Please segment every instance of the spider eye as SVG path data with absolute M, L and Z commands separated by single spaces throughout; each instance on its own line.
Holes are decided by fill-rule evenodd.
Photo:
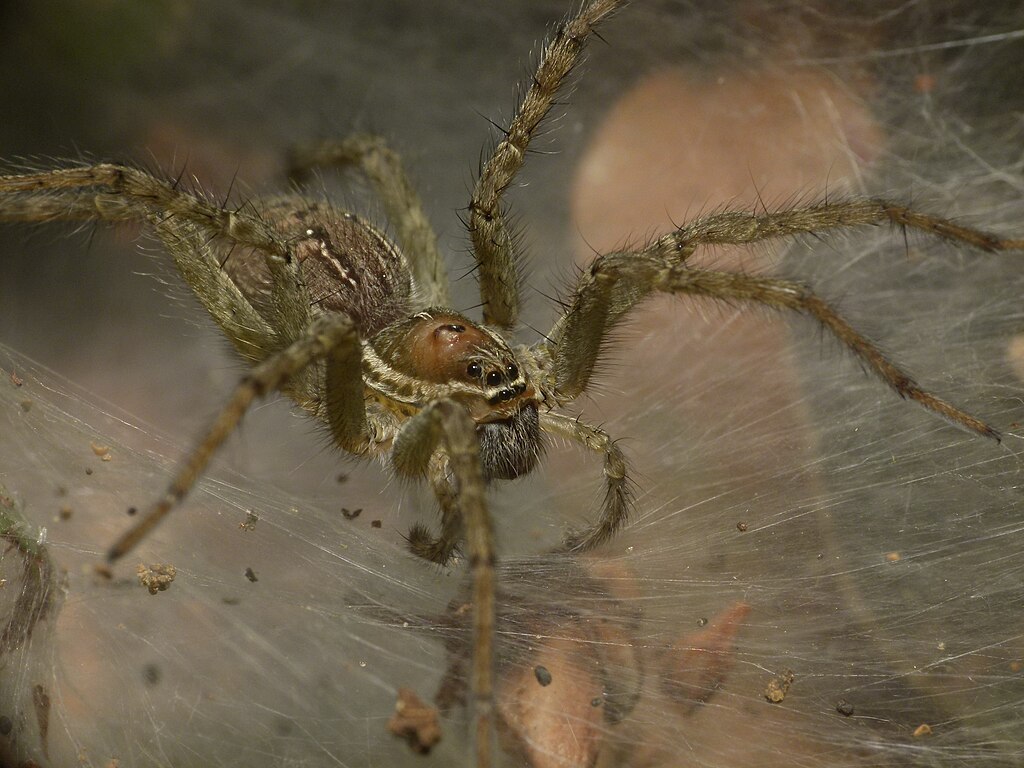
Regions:
M 472 378 L 479 378 L 482 374 L 482 368 L 480 364 L 473 362 L 468 365 L 467 370 L 467 375 Z
M 492 371 L 487 374 L 486 379 L 486 384 L 491 387 L 499 385 L 502 381 L 502 377 L 500 373 L 496 371 Z
M 506 373 L 510 379 L 514 379 L 518 377 L 518 368 L 514 365 L 510 364 L 506 366 Z

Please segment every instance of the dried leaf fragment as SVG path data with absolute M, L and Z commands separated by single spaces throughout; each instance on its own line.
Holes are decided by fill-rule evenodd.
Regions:
M 425 704 L 412 689 L 400 688 L 393 715 L 387 724 L 389 732 L 406 740 L 414 751 L 421 754 L 426 754 L 441 740 L 442 734 L 436 708 Z

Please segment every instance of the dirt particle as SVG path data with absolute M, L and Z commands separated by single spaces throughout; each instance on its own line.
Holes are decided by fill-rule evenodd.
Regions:
M 932 75 L 925 73 L 920 73 L 914 77 L 914 91 L 920 94 L 928 94 L 934 91 L 936 84 L 936 78 Z
M 51 705 L 51 700 L 47 691 L 44 686 L 40 684 L 36 684 L 33 688 L 33 702 L 41 741 L 45 744 L 47 742 Z
M 442 736 L 437 710 L 423 702 L 411 689 L 400 687 L 394 713 L 386 725 L 389 732 L 406 740 L 415 753 L 426 754 L 441 740 Z
M 785 698 L 795 678 L 795 674 L 790 670 L 786 670 L 782 675 L 769 681 L 764 692 L 764 696 L 769 702 L 777 704 L 782 702 Z
M 539 684 L 543 687 L 550 685 L 553 679 L 549 670 L 543 666 L 539 665 L 534 668 L 535 676 Z
M 148 589 L 149 593 L 154 595 L 169 588 L 176 576 L 176 567 L 170 564 L 156 564 L 149 566 L 140 563 L 136 569 L 140 584 Z
M 148 663 L 143 666 L 143 679 L 146 684 L 153 686 L 160 682 L 161 674 L 160 667 L 154 663 Z

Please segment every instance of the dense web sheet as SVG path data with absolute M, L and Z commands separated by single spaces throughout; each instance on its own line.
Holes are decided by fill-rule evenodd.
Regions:
M 867 428 L 842 430 L 855 446 L 825 448 L 804 466 L 766 469 L 756 453 L 741 458 L 715 450 L 728 437 L 708 436 L 679 451 L 689 456 L 682 469 L 646 450 L 640 518 L 585 578 L 564 562 L 539 559 L 509 564 L 502 596 L 506 694 L 557 723 L 567 717 L 565 696 L 585 706 L 568 714 L 584 732 L 592 702 L 621 711 L 622 722 L 598 722 L 601 737 L 625 750 L 680 752 L 707 765 L 801 764 L 1011 764 L 1020 759 L 1022 609 L 1018 458 L 1006 449 L 965 438 L 869 395 L 863 419 L 888 436 L 858 439 Z M 458 611 L 445 610 L 461 571 L 446 575 L 405 555 L 398 540 L 365 524 L 387 504 L 387 492 L 351 522 L 335 509 L 281 496 L 251 479 L 208 480 L 186 509 L 139 552 L 139 562 L 172 561 L 178 573 L 169 590 L 151 597 L 123 567 L 108 581 L 92 570 L 133 503 L 159 487 L 170 465 L 160 455 L 181 452 L 109 410 L 98 409 L 55 375 L 5 350 L 2 394 L 5 506 L 29 519 L 19 537 L 44 544 L 54 591 L 24 643 L 5 642 L 2 717 L 10 717 L 9 754 L 49 764 L 195 765 L 394 764 L 422 762 L 384 730 L 399 685 L 428 693 L 457 683 L 468 644 Z M 41 590 L 29 555 L 7 546 L 2 563 L 7 616 L 17 624 Z M 594 495 L 593 483 L 580 480 L 532 498 L 519 512 L 557 508 Z M 458 762 L 458 709 L 431 764 Z M 745 443 L 806 440 L 807 434 L 757 435 L 758 417 L 740 423 Z M 636 421 L 663 451 L 677 437 L 655 427 L 662 410 Z M 767 686 L 793 673 L 792 686 L 780 704 L 765 701 Z M 570 688 L 545 701 L 538 666 Z M 673 700 L 662 681 L 676 680 L 682 693 Z M 850 390 L 836 375 L 819 386 Z M 915 424 L 887 432 L 888 419 Z M 730 465 L 727 482 L 714 477 Z M 912 736 L 925 723 L 932 733 Z
M 888 393 L 807 320 L 727 307 L 657 301 L 638 319 L 584 414 L 624 440 L 637 480 L 637 515 L 626 532 L 586 561 L 544 556 L 566 526 L 592 518 L 600 499 L 600 465 L 555 442 L 537 476 L 496 486 L 492 497 L 502 558 L 498 660 L 508 765 L 651 766 L 1012 766 L 1024 761 L 1024 516 L 1020 496 L 1024 402 L 1020 257 L 979 254 L 881 228 L 804 242 L 738 259 L 812 284 L 929 388 L 986 419 L 1005 434 L 1001 445 L 960 432 Z M 6 542 L 0 562 L 0 752 L 5 765 L 100 766 L 463 765 L 468 636 L 462 563 L 447 571 L 409 556 L 402 537 L 413 520 L 433 522 L 431 502 L 374 467 L 341 464 L 318 433 L 277 402 L 252 414 L 211 476 L 133 557 L 105 579 L 94 570 L 110 542 L 163 487 L 170 470 L 238 372 L 185 302 L 168 305 L 149 279 L 115 283 L 114 276 L 160 268 L 113 238 L 26 237 L 7 228 L 0 339 L 86 384 L 87 391 L 5 346 L 0 353 L 0 477 Z M 829 193 L 863 192 L 911 199 L 931 211 L 1006 234 L 1023 232 L 1020 15 L 993 3 L 981 22 L 970 8 L 869 8 L 770 3 L 725 11 L 638 2 L 609 26 L 553 142 L 563 155 L 533 158 L 515 199 L 535 261 L 528 286 L 550 294 L 548 275 L 568 273 L 569 255 L 645 236 L 660 226 L 645 219 L 629 234 L 588 228 L 579 173 L 606 109 L 649 71 L 678 66 L 700 84 L 729 83 L 729 61 L 743 51 L 748 73 L 824 72 L 871 115 L 871 131 L 845 117 L 836 95 L 837 144 L 860 161 L 844 183 L 831 167 L 788 188 L 764 180 L 742 141 L 732 173 L 751 180 L 750 208 Z M 451 210 L 465 202 L 466 167 L 476 158 L 485 128 L 472 109 L 498 120 L 532 43 L 563 4 L 523 4 L 523 19 L 486 4 L 449 30 L 416 15 L 408 26 L 344 5 L 321 24 L 281 10 L 215 4 L 209 12 L 258 48 L 276 39 L 283 53 L 239 85 L 232 78 L 251 63 L 236 50 L 189 38 L 166 19 L 166 71 L 190 58 L 206 63 L 210 78 L 144 100 L 147 128 L 95 148 L 124 154 L 123 142 L 189 150 L 202 132 L 221 152 L 239 135 L 238 176 L 274 185 L 278 150 L 312 133 L 343 132 L 367 120 L 407 154 L 451 253 L 463 246 Z M 415 754 L 386 730 L 402 687 L 448 708 L 441 741 L 427 757 Z M 135 563 L 175 565 L 171 587 L 152 596 L 136 579 Z M 703 196 L 646 207 L 675 219 L 736 201 Z M 775 34 L 790 58 L 766 64 L 752 50 Z M 802 84 L 786 77 L 781 102 L 807 108 Z M 554 311 L 534 295 L 529 324 L 545 329 Z M 334 88 L 341 92 L 320 114 L 299 109 Z M 147 91 L 146 74 L 102 102 Z M 786 36 L 790 13 L 818 35 Z M 216 174 L 231 162 L 201 162 L 196 175 Z M 735 103 L 735 122 L 756 124 L 756 114 Z M 261 127 L 248 136 L 254 112 L 278 114 Z M 464 308 L 475 303 L 468 279 L 457 286 Z M 400 107 L 420 87 L 424 103 Z M 200 133 L 177 110 L 209 125 Z
M 343 764 L 358 753 L 404 753 L 383 728 L 394 702 L 394 681 L 413 683 L 438 665 L 439 652 L 409 628 L 413 615 L 441 615 L 447 576 L 412 567 L 397 545 L 367 544 L 368 520 L 347 522 L 337 509 L 317 511 L 265 488 L 254 494 L 249 482 L 214 480 L 204 486 L 172 539 L 146 546 L 111 578 L 95 573 L 111 537 L 129 522 L 127 509 L 161 483 L 171 465 L 161 456 L 182 451 L 125 421 L 122 415 L 84 406 L 81 392 L 6 350 L 4 354 L 4 481 L 10 514 L 28 518 L 19 537 L 44 544 L 54 595 L 24 645 L 6 651 L 3 714 L 14 721 L 10 754 L 52 765 L 105 764 L 114 756 L 124 765 L 288 764 L 314 758 L 318 752 Z M 5 596 L 42 589 L 22 574 L 28 556 L 8 546 L 4 556 Z M 175 566 L 176 576 L 166 592 L 151 595 L 138 583 L 136 562 L 157 568 L 157 557 Z M 16 622 L 34 601 L 27 600 L 7 617 Z M 409 631 L 406 639 L 388 635 L 397 625 Z M 7 375 L 15 370 L 22 384 L 16 388 Z M 36 703 L 45 694 L 49 707 Z

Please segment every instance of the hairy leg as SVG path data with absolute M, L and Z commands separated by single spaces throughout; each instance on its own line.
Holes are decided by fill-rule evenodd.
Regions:
M 172 480 L 166 492 L 138 522 L 117 540 L 108 553 L 108 559 L 113 562 L 128 553 L 181 501 L 196 483 L 216 451 L 235 430 L 245 413 L 255 400 L 272 392 L 286 388 L 293 377 L 319 361 L 337 353 L 340 360 L 359 354 L 360 341 L 352 323 L 342 315 L 322 316 L 310 326 L 304 336 L 255 367 L 244 377 L 199 444 L 194 448 Z M 338 401 L 349 399 L 362 405 L 362 381 L 357 378 L 358 390 L 332 393 Z M 338 417 L 339 428 L 331 418 L 332 429 L 356 429 L 359 425 Z M 359 442 L 359 436 L 345 435 L 350 442 Z M 332 381 L 331 370 L 333 366 L 328 363 L 328 381 Z M 334 377 L 334 383 L 339 384 L 344 380 Z M 331 411 L 330 399 L 326 407 Z
M 416 555 L 441 565 L 448 565 L 464 536 L 462 517 L 459 513 L 456 490 L 446 475 L 444 458 L 435 452 L 427 472 L 435 496 L 441 509 L 441 532 L 437 538 L 433 537 L 425 525 L 415 524 L 409 532 L 409 549 Z
M 392 462 L 397 472 L 405 476 L 418 477 L 428 473 L 437 448 L 443 445 L 455 483 L 456 504 L 464 523 L 469 563 L 473 580 L 474 634 L 471 688 L 473 695 L 473 750 L 478 768 L 491 765 L 495 747 L 495 731 L 493 689 L 495 598 L 495 561 L 493 528 L 485 499 L 486 488 L 479 458 L 479 443 L 474 422 L 465 409 L 452 400 L 440 400 L 432 403 L 406 422 L 393 444 Z
M 256 362 L 284 346 L 269 323 L 253 307 L 221 265 L 221 258 L 234 247 L 248 247 L 263 253 L 269 268 L 281 278 L 295 268 L 289 262 L 287 241 L 255 211 L 230 211 L 200 194 L 179 189 L 179 185 L 132 167 L 103 164 L 0 177 L 0 221 L 29 222 L 73 221 L 148 222 L 169 251 L 184 279 L 245 359 Z M 290 300 L 299 301 L 300 297 L 292 294 Z M 294 283 L 280 280 L 280 286 Z
M 632 496 L 625 457 L 614 441 L 602 430 L 573 418 L 551 413 L 543 413 L 541 417 L 541 428 L 545 431 L 582 444 L 590 450 L 603 453 L 606 491 L 599 520 L 586 530 L 573 532 L 567 538 L 563 545 L 564 550 L 576 552 L 586 551 L 607 541 L 626 524 L 632 505 Z
M 641 263 L 655 264 L 666 267 L 684 265 L 699 245 L 744 245 L 776 238 L 791 237 L 853 227 L 889 223 L 909 228 L 989 252 L 1024 251 L 1024 239 L 1005 239 L 937 217 L 913 211 L 906 206 L 883 200 L 865 198 L 842 201 L 827 201 L 816 205 L 760 214 L 736 211 L 726 211 L 703 216 L 655 240 L 641 251 L 608 254 L 597 259 L 581 275 L 565 313 L 555 324 L 544 343 L 551 355 L 551 383 L 561 398 L 576 399 L 586 388 L 608 333 L 634 306 L 656 289 Z M 879 350 L 863 339 L 865 353 L 869 345 L 873 350 L 870 358 L 883 359 Z M 629 270 L 629 260 L 637 260 L 637 269 Z M 895 388 L 895 379 L 881 374 Z M 879 367 L 867 360 L 874 370 Z
M 76 219 L 86 218 L 113 222 L 146 220 L 152 215 L 181 218 L 191 222 L 212 237 L 221 237 L 287 259 L 289 255 L 288 244 L 281 234 L 254 212 L 227 209 L 197 194 L 184 191 L 177 185 L 136 168 L 111 164 L 100 164 L 19 175 L 0 176 L 0 209 L 5 208 L 7 200 L 19 205 L 22 214 L 27 213 L 33 204 L 38 205 L 38 213 L 32 217 L 21 216 L 23 221 L 50 221 L 62 202 L 67 204 L 70 215 L 57 217 Z
M 482 169 L 471 198 L 468 224 L 478 271 L 485 323 L 507 328 L 515 326 L 520 311 L 519 278 L 515 238 L 505 215 L 502 197 L 523 165 L 528 145 L 553 104 L 560 87 L 581 58 L 585 44 L 596 25 L 607 18 L 623 4 L 623 0 L 593 0 L 560 26 L 544 47 L 538 67 L 502 139 L 495 147 Z
M 991 426 L 924 390 L 907 374 L 886 358 L 877 346 L 853 328 L 836 310 L 801 283 L 747 274 L 690 268 L 685 262 L 697 242 L 738 242 L 734 240 L 697 240 L 684 237 L 689 227 L 661 238 L 643 252 L 609 254 L 598 258 L 580 280 L 571 307 L 552 335 L 551 371 L 559 396 L 571 399 L 585 389 L 609 329 L 642 299 L 653 292 L 696 295 L 730 302 L 744 302 L 797 311 L 816 319 L 901 397 L 911 399 L 959 427 L 999 440 L 999 433 Z M 756 224 L 745 231 L 750 242 L 777 234 L 786 217 L 778 213 L 759 217 L 746 216 Z M 1003 241 L 969 230 L 969 236 L 984 243 L 990 251 L 1023 247 L 1022 241 Z M 947 230 L 952 224 L 932 218 L 929 222 Z M 786 212 L 802 219 L 804 211 Z M 733 214 L 721 214 L 711 218 L 731 218 Z M 813 231 L 805 228 L 791 231 Z
M 625 456 L 613 440 L 603 430 L 572 418 L 553 413 L 542 413 L 540 417 L 541 430 L 581 444 L 588 449 L 603 454 L 606 491 L 599 520 L 585 530 L 571 532 L 561 546 L 566 551 L 579 552 L 591 549 L 607 541 L 626 524 L 633 501 Z M 441 466 L 434 467 L 435 453 L 428 473 L 442 512 L 441 534 L 435 539 L 424 526 L 416 525 L 410 532 L 409 541 L 411 551 L 421 557 L 443 565 L 449 562 L 462 536 L 462 525 L 454 492 Z

